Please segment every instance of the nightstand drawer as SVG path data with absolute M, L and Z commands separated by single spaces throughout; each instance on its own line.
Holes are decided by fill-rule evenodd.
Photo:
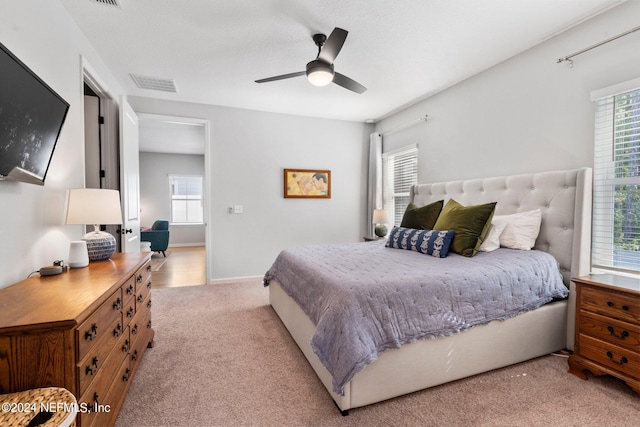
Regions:
M 630 376 L 637 376 L 640 371 L 640 354 L 609 343 L 604 342 L 581 334 L 580 339 L 580 351 L 581 355 L 589 359 Z
M 633 325 L 593 313 L 582 311 L 580 314 L 580 321 L 579 328 L 580 334 L 587 335 L 612 344 L 640 353 L 640 326 Z
M 578 304 L 580 309 L 591 311 L 607 316 L 636 323 L 640 322 L 640 299 L 629 296 L 613 292 L 605 292 L 601 289 L 596 289 L 586 286 L 582 290 Z

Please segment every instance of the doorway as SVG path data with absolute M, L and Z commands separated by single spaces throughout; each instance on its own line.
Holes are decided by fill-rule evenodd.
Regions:
M 191 252 L 186 249 L 204 246 L 205 283 L 209 283 L 211 270 L 208 253 L 209 232 L 207 227 L 210 205 L 208 178 L 209 174 L 209 120 L 142 113 L 138 113 L 139 124 L 140 174 L 140 202 L 142 226 L 150 227 L 156 219 L 170 220 L 170 253 L 165 265 L 172 266 L 171 256 Z M 191 182 L 201 177 L 202 186 L 200 190 L 202 211 L 200 219 L 190 213 L 188 218 L 175 216 L 181 205 L 180 196 L 173 190 L 177 179 L 180 182 Z M 193 207 L 193 201 L 187 199 L 186 204 Z

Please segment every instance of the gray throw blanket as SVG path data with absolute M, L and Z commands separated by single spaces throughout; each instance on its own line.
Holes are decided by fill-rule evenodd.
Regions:
M 493 320 L 503 320 L 536 308 L 556 298 L 565 298 L 569 293 L 562 280 L 557 261 L 545 252 L 501 249 L 469 258 L 450 253 L 447 258 L 436 258 L 416 252 L 384 247 L 384 241 L 376 242 L 301 247 L 282 251 L 263 279 L 266 287 L 273 278 L 296 301 L 317 327 L 311 341 L 312 349 L 333 377 L 334 392 L 344 395 L 344 385 L 383 351 L 422 339 L 444 337 Z

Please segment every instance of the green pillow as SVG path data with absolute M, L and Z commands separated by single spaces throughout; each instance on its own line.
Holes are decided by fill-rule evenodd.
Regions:
M 464 256 L 471 257 L 476 254 L 491 224 L 491 221 L 494 213 L 496 202 L 479 205 L 468 206 L 464 206 L 451 198 L 444 207 L 434 226 L 435 230 L 455 230 L 454 238 L 450 248 L 454 252 Z
M 420 229 L 433 230 L 437 219 L 443 207 L 444 201 L 442 200 L 420 207 L 410 202 L 406 209 L 401 223 L 401 227 L 416 229 Z

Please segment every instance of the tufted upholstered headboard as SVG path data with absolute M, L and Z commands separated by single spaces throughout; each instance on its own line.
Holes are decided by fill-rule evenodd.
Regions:
M 534 249 L 545 251 L 551 254 L 558 260 L 563 277 L 564 282 L 570 289 L 567 317 L 567 348 L 573 351 L 575 339 L 575 290 L 569 279 L 590 273 L 591 214 L 592 202 L 592 171 L 589 167 L 580 169 L 477 179 L 415 185 L 411 188 L 410 199 L 414 204 L 421 206 L 440 200 L 454 199 L 464 205 L 470 205 L 497 201 L 495 214 L 502 215 L 532 210 L 540 208 L 542 215 L 541 229 Z
M 446 182 L 429 184 L 418 184 L 411 188 L 410 198 L 413 203 L 420 206 L 439 200 L 452 198 L 465 206 L 497 201 L 495 215 L 503 215 L 532 210 L 540 208 L 542 213 L 542 221 L 540 233 L 536 241 L 535 249 L 550 253 L 558 260 L 565 284 L 569 286 L 571 277 L 588 274 L 590 269 L 591 215 L 592 189 L 592 171 L 589 167 L 580 169 Z

